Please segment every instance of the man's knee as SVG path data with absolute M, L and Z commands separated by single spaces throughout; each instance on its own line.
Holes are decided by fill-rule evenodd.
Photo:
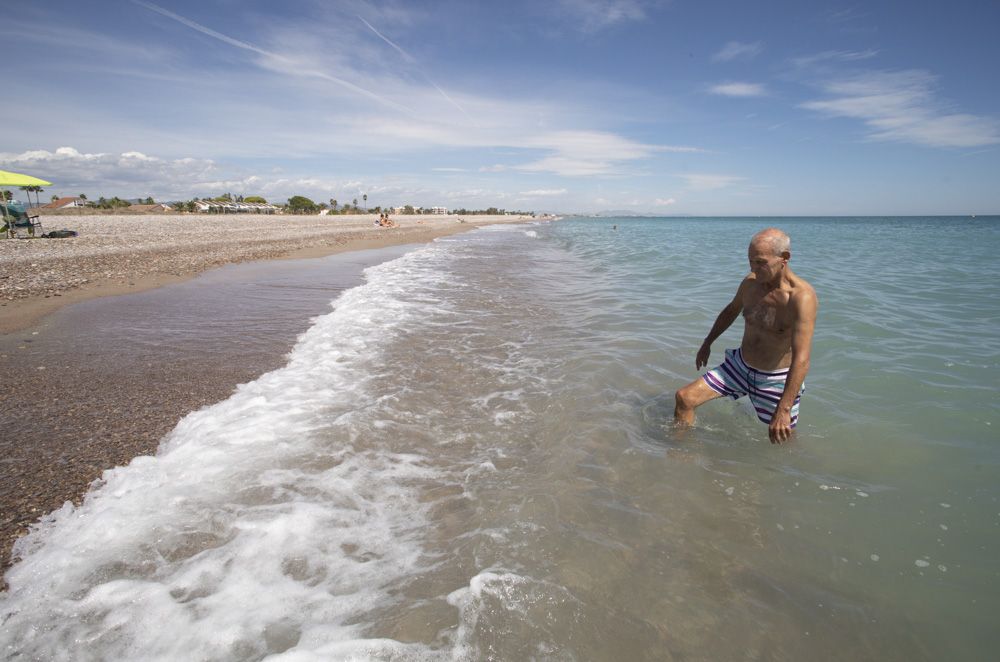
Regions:
M 693 393 L 695 384 L 690 384 L 678 390 L 675 394 L 675 404 L 678 409 L 692 409 L 697 406 L 696 400 Z
M 715 398 L 719 397 L 719 394 L 709 387 L 702 379 L 698 379 L 682 388 L 677 391 L 675 395 L 675 400 L 677 409 L 682 410 L 693 410 L 706 402 Z

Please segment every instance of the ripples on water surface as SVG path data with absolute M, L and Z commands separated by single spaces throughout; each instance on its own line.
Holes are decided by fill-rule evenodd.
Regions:
M 153 457 L 110 472 L 82 508 L 59 511 L 18 549 L 26 558 L 6 576 L 12 588 L 1 600 L 4 653 L 12 659 L 496 659 L 986 659 L 996 650 L 1000 522 L 997 482 L 998 260 L 998 219 L 582 219 L 542 225 L 498 227 L 451 237 L 368 270 L 366 284 L 341 293 L 333 309 L 300 338 L 287 366 L 239 389 L 231 399 L 186 417 Z M 698 426 L 681 437 L 670 426 L 673 390 L 693 378 L 695 349 L 745 273 L 747 239 L 768 224 L 783 226 L 793 237 L 793 267 L 819 291 L 821 309 L 797 442 L 776 448 L 743 404 L 717 400 L 701 410 Z M 712 360 L 740 341 L 736 329 L 717 341 Z

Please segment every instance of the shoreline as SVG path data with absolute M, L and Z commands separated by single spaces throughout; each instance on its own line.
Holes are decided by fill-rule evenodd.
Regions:
M 12 546 L 33 524 L 68 501 L 78 504 L 105 470 L 130 463 L 137 456 L 154 454 L 164 436 L 187 414 L 225 399 L 238 386 L 282 366 L 298 335 L 307 329 L 315 316 L 328 312 L 333 293 L 360 284 L 364 268 L 403 254 L 409 247 L 497 221 L 484 219 L 481 223 L 414 223 L 407 231 L 336 232 L 326 241 L 312 240 L 310 245 L 268 247 L 276 253 L 272 258 L 244 259 L 239 252 L 229 254 L 230 260 L 182 273 L 138 274 L 133 260 L 128 283 L 110 278 L 51 297 L 25 296 L 0 308 L 3 319 L 17 321 L 16 328 L 0 334 L 0 368 L 5 374 L 5 408 L 1 408 L 0 473 L 0 591 L 7 587 L 1 576 L 13 564 Z M 296 290 L 300 306 L 291 312 L 278 301 L 252 302 L 257 312 L 276 322 L 251 343 L 243 342 L 237 325 L 241 298 L 272 279 L 289 277 L 305 284 L 323 283 L 312 295 L 308 286 Z M 234 334 L 228 343 L 198 330 L 194 319 L 210 328 Z M 166 326 L 183 328 L 186 335 L 178 340 Z
M 96 298 L 141 292 L 185 281 L 221 265 L 262 260 L 316 258 L 343 252 L 411 243 L 421 243 L 488 224 L 531 222 L 531 216 L 402 216 L 395 218 L 399 228 L 374 228 L 375 215 L 297 216 L 263 215 L 111 215 L 42 215 L 45 231 L 61 228 L 79 231 L 80 237 L 65 239 L 0 240 L 0 337 L 28 329 L 64 306 Z

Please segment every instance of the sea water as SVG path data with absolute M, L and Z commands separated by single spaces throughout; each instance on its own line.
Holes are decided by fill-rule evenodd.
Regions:
M 1000 455 L 997 387 L 1000 364 L 1000 218 L 625 219 L 619 218 L 490 227 L 439 240 L 367 270 L 365 283 L 341 293 L 296 343 L 286 366 L 238 388 L 229 399 L 184 417 L 153 456 L 107 471 L 82 505 L 53 512 L 15 550 L 23 559 L 5 575 L 11 589 L 0 598 L 0 652 L 11 660 L 339 660 L 990 659 L 1000 644 Z M 673 392 L 696 376 L 694 352 L 748 270 L 745 251 L 751 234 L 774 224 L 792 236 L 792 268 L 814 285 L 821 303 L 797 439 L 774 447 L 746 404 L 722 398 L 704 406 L 690 431 L 672 426 Z M 712 362 L 740 341 L 739 323 L 713 345 Z

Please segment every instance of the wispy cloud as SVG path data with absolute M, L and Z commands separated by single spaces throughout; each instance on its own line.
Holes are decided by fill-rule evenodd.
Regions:
M 152 3 L 141 0 L 130 0 L 135 4 L 182 24 L 196 31 L 239 49 L 254 53 L 262 57 L 260 64 L 272 70 L 294 76 L 319 79 L 341 86 L 353 92 L 405 113 L 411 112 L 408 108 L 345 79 L 331 74 L 304 61 L 280 53 L 269 51 L 249 43 L 233 38 Z
M 654 145 L 639 143 L 614 134 L 594 131 L 560 131 L 535 136 L 523 142 L 523 146 L 540 148 L 549 151 L 549 155 L 535 161 L 517 166 L 518 170 L 529 172 L 546 172 L 566 176 L 585 176 L 621 174 L 621 166 L 628 162 L 646 158 L 657 152 L 689 153 L 702 151 L 693 147 Z
M 870 59 L 878 55 L 879 51 L 871 49 L 860 51 L 830 50 L 810 55 L 797 57 L 791 60 L 794 65 L 799 68 L 803 68 L 810 67 L 817 64 L 827 62 L 853 62 Z
M 539 189 L 520 192 L 519 195 L 527 197 L 549 197 L 565 195 L 568 191 L 566 188 L 561 188 L 559 189 Z
M 658 198 L 654 200 L 654 205 L 659 206 L 671 206 L 677 203 L 675 198 L 668 198 L 666 199 Z
M 953 112 L 935 96 L 936 76 L 921 70 L 867 72 L 828 82 L 821 86 L 830 98 L 802 103 L 801 107 L 835 117 L 844 117 L 862 120 L 869 130 L 869 137 L 874 140 L 908 143 L 934 147 L 978 147 L 1000 143 L 1000 124 L 996 118 Z
M 154 192 L 161 195 L 177 195 L 217 179 L 222 173 L 212 160 L 187 158 L 170 160 L 150 156 L 138 151 L 130 151 L 119 153 L 83 153 L 72 147 L 60 147 L 54 151 L 32 150 L 20 153 L 0 153 L 0 164 L 15 170 L 22 169 L 42 174 L 53 183 L 53 188 L 72 194 L 99 187 L 109 195 L 148 195 Z
M 293 195 L 304 195 L 318 201 L 336 198 L 342 201 L 368 194 L 370 204 L 412 204 L 431 205 L 446 200 L 472 206 L 493 205 L 509 197 L 504 191 L 489 189 L 440 190 L 411 182 L 397 184 L 377 183 L 351 178 L 287 175 L 280 172 L 253 173 L 205 159 L 165 159 L 135 151 L 119 153 L 84 153 L 72 147 L 61 147 L 54 151 L 32 150 L 20 153 L 0 153 L 0 168 L 27 171 L 43 176 L 54 183 L 45 190 L 66 195 L 83 192 L 94 198 L 98 196 L 143 197 L 151 195 L 159 200 L 170 201 L 226 193 L 261 195 L 272 201 L 282 201 Z
M 685 180 L 687 189 L 693 191 L 705 191 L 721 189 L 728 187 L 745 180 L 745 178 L 740 176 L 700 173 L 702 174 L 683 174 L 677 175 Z
M 756 83 L 738 82 L 731 82 L 727 83 L 719 84 L 710 87 L 709 92 L 717 95 L 735 97 L 759 97 L 767 95 L 767 91 L 764 85 Z
M 345 70 L 344 77 L 332 77 L 346 84 L 348 90 L 371 95 L 368 88 L 380 90 L 379 99 L 391 109 L 403 109 L 391 99 L 404 99 L 414 110 L 406 113 L 376 112 L 370 107 L 325 109 L 310 104 L 311 112 L 294 106 L 273 113 L 276 122 L 280 116 L 283 150 L 286 154 L 292 144 L 309 153 L 348 153 L 359 148 L 371 153 L 398 153 L 402 151 L 445 147 L 458 149 L 511 148 L 520 152 L 524 159 L 498 164 L 499 168 L 525 172 L 541 172 L 570 177 L 619 174 L 623 165 L 662 152 L 699 152 L 695 147 L 644 144 L 616 134 L 583 128 L 539 127 L 537 117 L 567 117 L 575 113 L 537 102 L 448 94 L 421 71 L 414 57 L 364 18 L 356 17 L 363 26 L 391 48 L 393 53 L 430 83 L 430 88 L 391 74 L 394 65 L 376 60 L 370 46 L 365 47 L 374 71 L 357 71 L 341 60 L 335 60 Z M 310 78 L 330 78 L 325 69 L 328 59 L 307 37 L 291 35 L 284 29 L 271 30 L 270 39 L 276 43 L 264 48 L 222 34 L 145 0 L 132 0 L 139 5 L 229 45 L 256 54 L 254 64 L 269 70 L 295 73 L 291 79 L 281 79 L 281 84 L 288 89 L 296 78 L 304 78 L 301 84 L 303 100 L 315 95 Z M 603 15 L 607 21 L 638 17 L 641 7 L 633 2 L 589 2 L 573 0 L 570 4 L 581 14 Z M 272 140 L 275 135 L 265 122 L 261 122 L 261 141 Z M 462 113 L 444 113 L 442 99 Z M 313 116 L 289 120 L 293 115 L 310 112 Z M 365 89 L 345 79 L 365 80 Z M 295 138 L 297 132 L 310 135 L 308 141 Z M 268 102 L 256 107 L 259 116 Z
M 752 59 L 761 53 L 764 47 L 763 43 L 759 41 L 750 43 L 745 43 L 737 41 L 730 41 L 719 51 L 713 55 L 711 59 L 716 62 L 726 62 L 738 59 Z
M 859 10 L 855 7 L 848 7 L 839 9 L 828 9 L 825 13 L 824 17 L 827 22 L 836 24 L 852 22 L 868 16 L 868 13 Z
M 575 21 L 584 32 L 596 32 L 624 22 L 639 21 L 647 16 L 642 2 L 635 0 L 558 0 L 558 6 L 561 13 Z
M 435 88 L 440 95 L 461 112 L 468 117 L 466 110 L 451 97 L 439 86 L 430 77 L 418 64 L 415 58 L 379 31 L 363 18 L 359 16 L 359 20 L 381 39 L 395 50 L 402 56 L 404 60 L 412 65 L 418 70 L 420 74 L 431 86 Z

